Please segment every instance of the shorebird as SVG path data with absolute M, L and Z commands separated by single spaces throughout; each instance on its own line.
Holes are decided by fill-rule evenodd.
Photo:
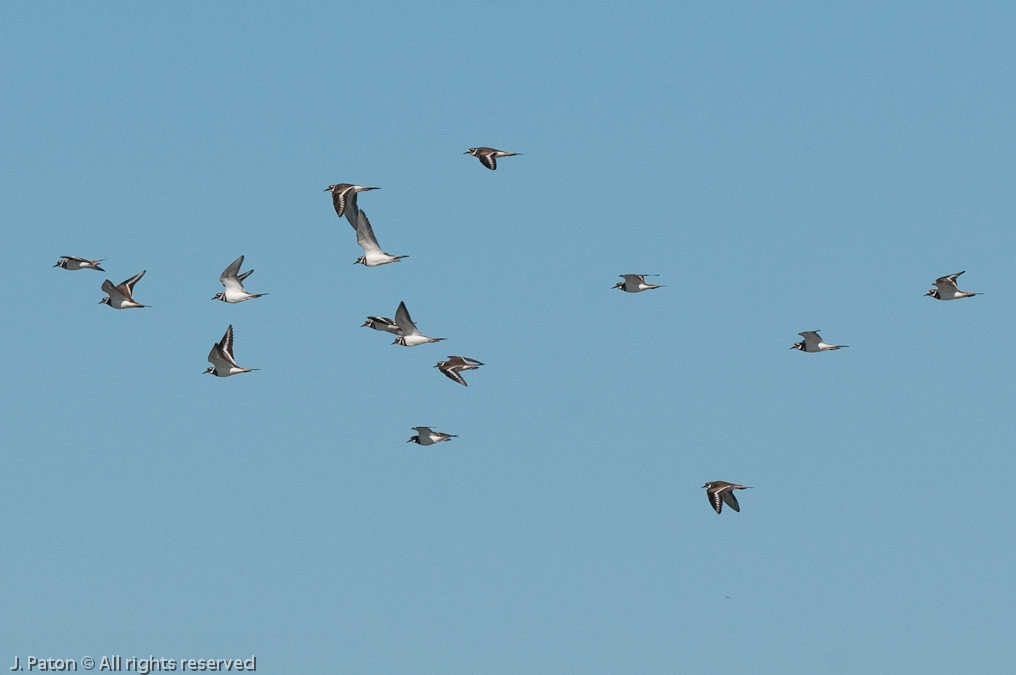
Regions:
M 256 369 L 241 368 L 237 365 L 233 356 L 233 328 L 230 324 L 221 341 L 213 346 L 208 356 L 208 360 L 213 366 L 206 369 L 203 374 L 211 373 L 218 377 L 227 377 L 235 374 L 249 372 Z
M 365 255 L 357 259 L 354 264 L 363 264 L 371 267 L 399 261 L 409 255 L 392 256 L 382 251 L 378 243 L 365 213 L 360 209 L 357 214 L 357 220 L 358 224 L 356 228 L 357 242 L 363 248 Z
M 62 256 L 54 266 L 63 268 L 72 271 L 82 269 L 93 269 L 99 271 L 106 271 L 97 265 L 106 259 L 94 260 L 89 260 L 73 256 Z
M 101 287 L 102 291 L 108 294 L 108 297 L 101 299 L 99 304 L 106 304 L 116 309 L 148 307 L 149 306 L 134 302 L 132 294 L 134 285 L 143 277 L 146 272 L 146 270 L 114 287 L 108 279 L 104 281 Z
M 624 279 L 624 282 L 619 282 L 612 288 L 620 289 L 626 292 L 631 293 L 641 292 L 645 290 L 659 288 L 664 286 L 658 285 L 654 285 L 645 283 L 645 276 L 660 276 L 657 274 L 648 274 L 642 275 L 628 274 L 626 275 L 618 275 Z
M 380 189 L 376 187 L 367 187 L 349 184 L 336 184 L 328 186 L 325 190 L 332 192 L 333 205 L 336 212 L 339 217 L 345 216 L 353 228 L 357 230 L 357 222 L 356 222 L 358 210 L 357 206 L 356 195 L 359 192 Z
M 406 443 L 413 442 L 425 446 L 441 442 L 448 441 L 453 438 L 458 436 L 433 431 L 428 427 L 423 427 L 413 427 L 412 429 L 418 432 L 418 435 L 411 437 Z
M 796 349 L 807 352 L 816 352 L 832 350 L 849 347 L 845 345 L 834 345 L 823 343 L 817 331 L 806 331 L 799 333 L 805 339 L 792 345 L 791 349 Z
M 981 293 L 971 293 L 959 291 L 956 283 L 956 279 L 965 272 L 962 271 L 958 273 L 938 278 L 934 283 L 936 288 L 928 291 L 925 295 L 941 300 L 951 300 L 960 298 L 971 297 Z
M 506 152 L 487 147 L 479 147 L 475 148 L 471 148 L 464 153 L 472 155 L 478 158 L 483 165 L 489 169 L 496 170 L 496 159 L 504 157 L 520 155 L 523 153 Z
M 397 337 L 392 344 L 399 344 L 408 347 L 445 340 L 447 338 L 434 338 L 423 336 L 412 321 L 404 302 L 401 301 L 395 316 L 395 323 L 399 332 Z
M 239 269 L 243 262 L 245 256 L 242 255 L 227 267 L 218 278 L 227 291 L 218 293 L 211 299 L 216 300 L 220 300 L 229 303 L 238 303 L 251 298 L 258 298 L 268 293 L 256 294 L 250 294 L 245 291 L 242 283 L 254 270 L 250 270 L 238 276 Z
M 401 335 L 401 330 L 393 320 L 383 317 L 369 316 L 366 321 L 361 327 L 369 327 L 375 330 L 393 333 L 397 335 Z
M 733 493 L 733 489 L 748 489 L 751 487 L 720 481 L 712 481 L 705 484 L 703 488 L 707 489 L 707 497 L 710 503 L 717 513 L 721 513 L 722 505 L 724 502 L 735 511 L 740 512 L 737 500 Z
M 465 386 L 468 386 L 466 382 L 461 375 L 460 371 L 476 369 L 480 366 L 484 365 L 483 363 L 466 357 L 456 356 L 449 356 L 447 361 L 440 361 L 435 366 L 447 377 Z

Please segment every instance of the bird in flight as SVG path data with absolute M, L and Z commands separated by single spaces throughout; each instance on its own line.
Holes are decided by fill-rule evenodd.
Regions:
M 356 194 L 359 192 L 380 189 L 376 187 L 370 187 L 348 184 L 336 184 L 328 186 L 325 190 L 332 192 L 333 205 L 337 214 L 340 218 L 345 216 L 353 228 L 357 229 L 357 224 L 356 220 L 358 211 L 356 199 Z
M 506 152 L 487 147 L 469 148 L 464 154 L 469 154 L 477 157 L 482 164 L 487 168 L 493 170 L 497 169 L 496 160 L 498 158 L 520 155 L 523 153 Z
M 93 269 L 99 271 L 106 271 L 102 268 L 98 264 L 106 259 L 94 260 L 89 260 L 72 256 L 61 256 L 60 260 L 53 267 L 60 267 L 70 271 L 82 269 Z
M 660 288 L 664 286 L 648 284 L 644 281 L 646 276 L 660 276 L 657 274 L 644 274 L 640 275 L 634 274 L 628 274 L 624 275 L 618 275 L 625 280 L 622 282 L 618 282 L 613 288 L 622 290 L 629 293 L 636 293 L 651 289 Z
M 480 366 L 484 365 L 483 363 L 467 357 L 455 356 L 449 356 L 447 361 L 438 362 L 435 367 L 447 377 L 465 386 L 468 386 L 466 382 L 461 375 L 461 371 L 476 369 Z
M 738 512 L 740 511 L 739 505 L 736 498 L 733 493 L 733 489 L 750 489 L 746 486 L 720 481 L 707 482 L 703 487 L 707 490 L 707 498 L 717 514 L 721 513 L 723 503 L 726 503 L 729 507 Z
M 378 243 L 366 214 L 360 209 L 357 215 L 356 237 L 358 243 L 364 251 L 365 255 L 358 258 L 354 264 L 363 264 L 370 267 L 396 262 L 409 255 L 402 255 L 392 256 L 382 251 Z
M 245 256 L 241 256 L 227 267 L 218 278 L 225 288 L 225 292 L 218 293 L 211 299 L 220 300 L 229 303 L 237 303 L 242 302 L 251 298 L 258 298 L 268 293 L 256 294 L 247 293 L 244 288 L 242 283 L 247 277 L 253 273 L 252 269 L 238 276 L 239 269 L 243 262 Z
M 221 341 L 213 346 L 208 356 L 208 360 L 213 366 L 206 369 L 203 374 L 213 374 L 218 377 L 227 377 L 240 373 L 250 372 L 257 369 L 242 368 L 237 365 L 233 355 L 233 328 L 230 324 Z
M 807 352 L 816 352 L 834 350 L 849 347 L 846 345 L 833 345 L 824 343 L 818 334 L 818 331 L 807 331 L 799 333 L 805 339 L 792 345 L 791 349 L 796 349 Z
M 956 282 L 957 278 L 965 272 L 962 271 L 958 273 L 938 278 L 933 284 L 937 287 L 928 291 L 925 295 L 944 301 L 967 297 L 971 297 L 981 293 L 975 293 L 963 292 L 958 289 Z
M 392 333 L 397 335 L 401 335 L 401 331 L 396 323 L 389 318 L 373 316 L 368 316 L 367 320 L 360 327 L 369 327 L 375 330 Z
M 106 304 L 116 309 L 148 307 L 148 306 L 135 302 L 132 295 L 134 285 L 143 277 L 146 272 L 146 270 L 114 287 L 108 279 L 103 282 L 101 290 L 109 296 L 101 299 L 99 304 Z
M 421 334 L 411 319 L 404 302 L 401 301 L 395 316 L 395 324 L 399 331 L 398 335 L 392 344 L 398 344 L 409 347 L 444 340 L 447 338 L 434 338 L 425 336 Z
M 420 445 L 426 446 L 441 442 L 449 441 L 452 438 L 457 437 L 457 435 L 452 435 L 439 432 L 433 431 L 428 427 L 413 427 L 412 429 L 418 432 L 418 435 L 412 436 L 407 442 L 414 442 Z

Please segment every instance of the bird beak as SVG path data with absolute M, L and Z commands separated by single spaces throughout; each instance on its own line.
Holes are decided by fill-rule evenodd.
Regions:
M 467 151 L 462 154 L 471 154 Z
M 329 188 L 325 188 L 324 191 L 331 191 L 331 189 Z

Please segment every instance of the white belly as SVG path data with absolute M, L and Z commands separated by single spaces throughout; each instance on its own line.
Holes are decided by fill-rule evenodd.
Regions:
M 407 336 L 404 336 L 404 343 L 406 347 L 416 346 L 422 344 L 427 343 L 432 341 L 432 339 L 422 335 L 411 335 Z

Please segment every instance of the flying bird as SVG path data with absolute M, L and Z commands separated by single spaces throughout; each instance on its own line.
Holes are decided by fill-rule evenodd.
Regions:
M 805 339 L 792 345 L 791 349 L 796 349 L 807 352 L 816 352 L 834 350 L 849 347 L 846 345 L 834 345 L 823 343 L 817 331 L 806 331 L 799 333 Z
M 366 214 L 360 209 L 357 215 L 357 223 L 356 232 L 358 244 L 363 248 L 365 255 L 358 258 L 354 264 L 363 264 L 370 267 L 396 262 L 409 255 L 392 256 L 382 251 L 378 243 Z
M 489 169 L 496 170 L 496 159 L 504 157 L 520 155 L 523 153 L 516 153 L 500 151 L 493 148 L 485 147 L 480 147 L 476 148 L 471 148 L 462 154 L 469 154 L 477 157 L 482 164 Z
M 337 214 L 340 218 L 345 216 L 353 228 L 357 230 L 357 215 L 358 211 L 356 194 L 359 192 L 380 189 L 376 187 L 367 187 L 349 184 L 337 184 L 328 186 L 325 190 L 332 192 L 333 205 Z
M 729 507 L 738 512 L 740 511 L 737 500 L 733 493 L 733 489 L 749 489 L 750 486 L 746 486 L 734 484 L 722 481 L 707 482 L 703 487 L 707 490 L 707 498 L 717 514 L 721 513 L 722 505 L 725 502 Z
M 237 365 L 233 355 L 233 328 L 230 324 L 221 341 L 213 346 L 208 356 L 208 360 L 213 366 L 206 369 L 203 374 L 213 374 L 218 377 L 227 377 L 240 373 L 250 372 L 257 369 L 242 368 Z
M 361 327 L 369 327 L 375 330 L 392 333 L 397 335 L 401 335 L 401 331 L 397 325 L 393 320 L 383 317 L 369 316 L 365 322 Z
M 484 365 L 483 363 L 466 357 L 456 356 L 449 356 L 447 361 L 438 362 L 435 366 L 447 377 L 465 386 L 469 386 L 460 374 L 461 371 L 476 369 L 480 366 Z
M 255 294 L 247 293 L 242 284 L 243 280 L 253 273 L 252 269 L 238 276 L 239 269 L 243 262 L 245 256 L 242 255 L 227 267 L 218 278 L 225 288 L 225 292 L 218 293 L 211 299 L 220 300 L 229 303 L 237 303 L 242 302 L 251 298 L 258 298 L 268 293 Z
M 89 260 L 72 256 L 62 256 L 54 266 L 63 268 L 70 271 L 82 269 L 93 269 L 99 271 L 106 271 L 102 268 L 98 264 L 106 259 L 94 260 Z
M 435 338 L 423 336 L 412 321 L 404 302 L 401 301 L 395 316 L 395 324 L 399 331 L 398 336 L 391 344 L 399 344 L 408 347 L 445 340 L 447 338 Z
M 108 297 L 101 299 L 99 304 L 106 304 L 116 309 L 148 307 L 148 306 L 135 302 L 132 295 L 134 285 L 143 277 L 146 271 L 142 272 L 116 286 L 114 286 L 107 278 L 103 283 L 101 287 L 102 291 L 108 294 Z
M 412 436 L 406 443 L 413 442 L 425 446 L 447 441 L 458 436 L 433 431 L 428 427 L 413 427 L 412 429 L 418 432 L 418 435 Z
M 618 275 L 625 280 L 622 282 L 618 282 L 613 288 L 622 290 L 629 293 L 635 293 L 644 291 L 650 289 L 660 288 L 664 286 L 648 284 L 644 281 L 646 276 L 660 276 L 657 274 L 644 274 L 642 275 L 630 274 Z
M 958 273 L 938 278 L 934 283 L 936 288 L 928 291 L 925 295 L 944 301 L 967 297 L 971 297 L 981 293 L 971 293 L 959 291 L 956 283 L 956 279 L 965 272 L 962 271 Z

